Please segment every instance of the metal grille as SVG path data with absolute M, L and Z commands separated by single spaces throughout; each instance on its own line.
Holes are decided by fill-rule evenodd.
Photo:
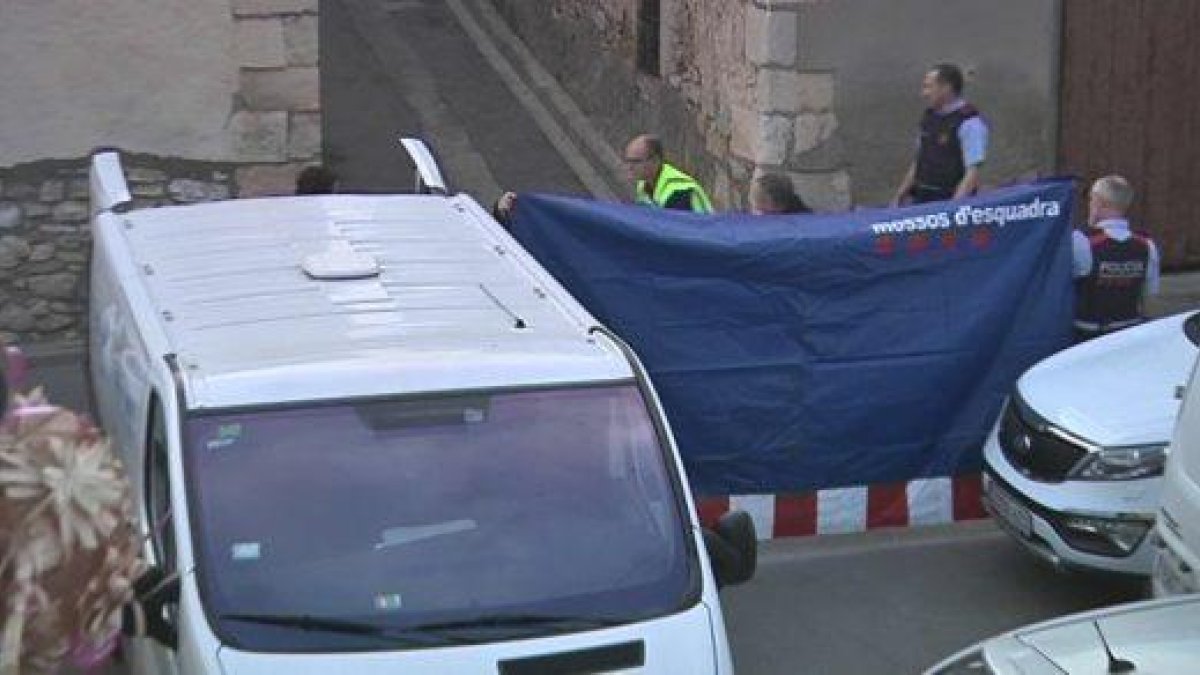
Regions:
M 1014 399 L 1007 406 L 999 431 L 999 444 L 1009 462 L 1030 479 L 1046 482 L 1062 482 L 1087 454 L 1087 450 L 1048 431 L 1046 425 Z

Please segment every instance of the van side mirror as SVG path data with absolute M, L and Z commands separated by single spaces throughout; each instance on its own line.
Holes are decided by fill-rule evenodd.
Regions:
M 161 567 L 150 567 L 134 584 L 135 600 L 124 608 L 122 619 L 122 634 L 131 637 L 150 637 L 169 649 L 176 649 L 178 642 L 178 634 L 172 618 L 173 613 L 179 602 L 181 584 L 177 575 L 168 575 Z
M 714 529 L 703 529 L 703 537 L 719 588 L 744 583 L 753 577 L 757 566 L 757 538 L 754 524 L 749 514 L 743 511 L 733 511 L 722 516 Z

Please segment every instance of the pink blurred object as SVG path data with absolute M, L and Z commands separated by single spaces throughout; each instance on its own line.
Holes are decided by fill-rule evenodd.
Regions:
M 68 654 L 68 663 L 74 668 L 87 672 L 96 672 L 106 666 L 116 650 L 118 643 L 118 633 L 114 633 L 104 640 L 98 643 L 93 643 L 78 634 L 72 642 L 72 646 Z
M 31 367 L 28 358 L 19 347 L 10 345 L 5 347 L 6 371 L 9 391 L 20 391 L 25 389 L 28 383 Z

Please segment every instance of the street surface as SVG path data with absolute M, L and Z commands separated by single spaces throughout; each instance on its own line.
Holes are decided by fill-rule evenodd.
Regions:
M 766 542 L 761 548 L 757 578 L 746 585 L 724 591 L 725 612 L 738 672 L 744 675 L 913 673 L 980 639 L 1033 621 L 1138 598 L 1142 586 L 1128 580 L 1058 573 L 1032 560 L 987 521 L 919 530 L 903 530 Z M 408 189 L 411 173 L 395 140 L 401 134 L 423 134 L 435 144 L 452 182 L 488 206 L 501 189 L 583 192 L 583 185 L 474 43 L 444 2 L 431 0 L 325 0 L 322 4 L 322 71 L 327 159 L 342 177 L 345 191 L 384 191 Z M 65 352 L 35 353 L 35 383 L 45 383 L 53 400 L 77 407 L 85 406 L 79 355 Z

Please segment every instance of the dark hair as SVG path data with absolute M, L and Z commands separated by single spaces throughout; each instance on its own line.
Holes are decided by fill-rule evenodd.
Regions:
M 765 173 L 754 179 L 763 194 L 785 214 L 810 213 L 810 209 L 795 191 L 792 181 L 788 176 L 777 173 Z
M 943 63 L 932 66 L 931 71 L 939 81 L 950 86 L 953 92 L 957 95 L 962 93 L 964 86 L 964 77 L 960 68 L 953 64 Z
M 337 182 L 337 177 L 334 172 L 322 166 L 309 166 L 299 173 L 296 183 L 296 194 L 303 195 L 329 194 L 333 192 Z
M 663 159 L 665 150 L 661 138 L 653 134 L 647 134 L 642 137 L 647 151 L 647 157 L 655 159 Z

